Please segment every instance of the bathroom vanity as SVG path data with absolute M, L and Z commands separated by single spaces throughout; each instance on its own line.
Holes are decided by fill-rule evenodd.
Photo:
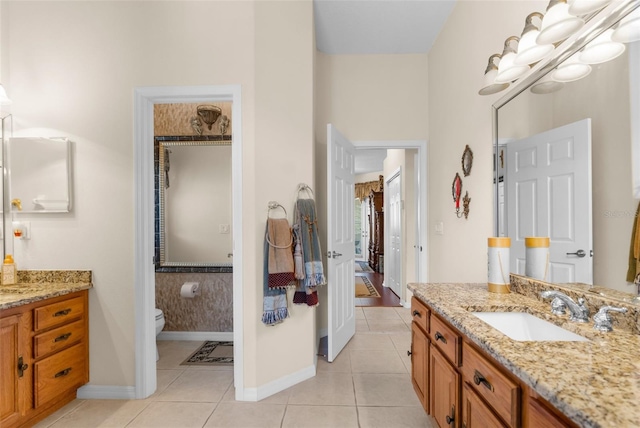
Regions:
M 549 284 L 512 274 L 511 294 L 488 293 L 486 284 L 408 284 L 412 294 L 412 379 L 415 391 L 428 414 L 434 417 L 441 427 L 562 427 L 639 426 L 640 378 L 640 306 L 621 296 L 605 296 L 590 287 Z M 522 312 L 552 323 L 587 340 L 577 341 L 513 340 L 473 314 L 477 312 Z M 567 315 L 553 315 L 550 310 L 551 302 L 538 297 L 543 290 L 561 291 L 575 300 L 582 296 L 592 317 L 602 305 L 625 306 L 629 310 L 624 314 L 612 314 L 614 330 L 606 333 L 595 330 L 592 321 L 585 323 L 570 322 Z
M 90 271 L 20 271 L 18 285 L 0 285 L 0 424 L 3 428 L 29 426 L 49 415 L 75 398 L 77 389 L 89 381 L 89 368 L 88 289 L 92 287 Z

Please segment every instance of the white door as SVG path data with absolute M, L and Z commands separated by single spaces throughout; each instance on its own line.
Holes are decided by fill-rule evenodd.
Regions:
M 355 333 L 355 281 L 354 204 L 354 191 L 355 175 L 354 168 L 355 148 L 352 143 L 336 130 L 332 125 L 327 124 L 327 159 L 328 193 L 327 197 L 328 205 L 328 270 L 327 274 L 328 290 L 328 362 L 333 361 Z
M 388 233 L 389 237 L 389 254 L 385 258 L 386 265 L 385 268 L 385 282 L 396 295 L 400 296 L 401 292 L 402 274 L 402 209 L 401 186 L 401 176 L 399 172 L 388 181 L 388 203 L 389 229 Z
M 508 224 L 508 234 L 511 238 L 511 271 L 524 275 L 525 267 L 525 253 L 524 238 L 528 236 L 550 236 L 550 260 L 547 281 L 559 283 L 566 282 L 581 282 L 591 284 L 593 279 L 592 268 L 591 135 L 591 119 L 586 119 L 507 144 L 507 168 L 506 181 Z

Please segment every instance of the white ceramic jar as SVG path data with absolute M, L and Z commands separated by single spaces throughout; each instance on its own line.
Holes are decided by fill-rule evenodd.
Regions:
M 488 240 L 488 291 L 496 293 L 510 293 L 510 288 L 509 268 L 510 264 L 510 247 L 511 241 L 509 237 L 490 237 Z
M 550 237 L 525 237 L 525 276 L 547 282 L 549 265 L 549 255 Z

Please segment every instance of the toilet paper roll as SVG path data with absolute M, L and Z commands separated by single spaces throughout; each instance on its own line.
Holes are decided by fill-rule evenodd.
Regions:
M 182 285 L 180 292 L 181 297 L 186 298 L 192 298 L 199 294 L 199 283 L 197 282 L 187 282 Z

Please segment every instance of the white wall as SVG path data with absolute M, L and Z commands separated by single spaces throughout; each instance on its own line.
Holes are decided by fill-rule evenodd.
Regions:
M 478 92 L 489 56 L 496 52 L 501 53 L 505 38 L 521 33 L 526 15 L 535 10 L 545 12 L 548 1 L 457 1 L 454 9 L 429 54 L 428 88 L 429 112 L 428 203 L 429 280 L 433 282 L 486 282 L 487 275 L 486 264 L 487 237 L 493 235 L 492 134 L 491 106 L 501 95 L 479 96 Z M 469 219 L 457 218 L 450 188 L 457 171 L 462 177 L 461 156 L 467 143 L 474 153 L 471 175 L 463 178 L 463 195 L 468 191 L 471 199 Z M 444 226 L 444 235 L 436 235 L 433 228 L 440 221 Z
M 15 253 L 20 269 L 92 269 L 95 288 L 90 292 L 91 384 L 125 386 L 134 385 L 133 146 L 133 93 L 135 87 L 242 84 L 244 230 L 244 260 L 245 386 L 253 389 L 313 365 L 315 350 L 315 309 L 292 308 L 294 318 L 270 330 L 262 326 L 262 241 L 267 203 L 271 199 L 291 204 L 297 182 L 313 183 L 313 35 L 312 5 L 310 1 L 288 2 L 73 2 L 2 2 L 2 70 L 7 70 L 10 94 L 14 100 L 13 110 L 16 135 L 67 135 L 74 143 L 74 210 L 70 214 L 31 217 L 33 238 Z

